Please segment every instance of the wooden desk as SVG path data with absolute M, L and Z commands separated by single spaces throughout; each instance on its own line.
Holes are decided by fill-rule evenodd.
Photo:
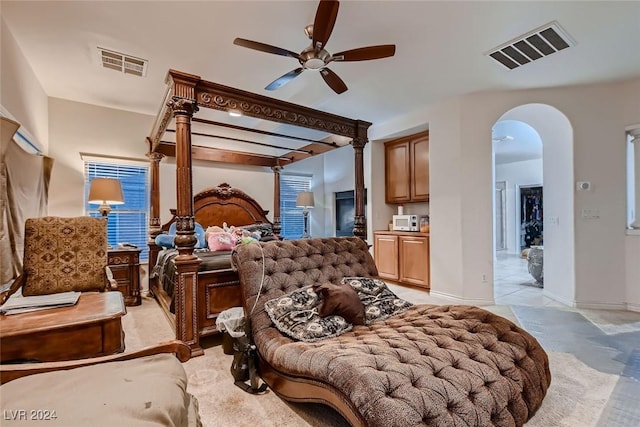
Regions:
M 126 313 L 122 293 L 113 291 L 100 293 L 83 293 L 75 306 L 10 315 L 0 315 L 0 362 L 19 360 L 57 361 L 87 358 L 112 354 L 124 351 L 124 337 L 122 329 L 121 318 Z

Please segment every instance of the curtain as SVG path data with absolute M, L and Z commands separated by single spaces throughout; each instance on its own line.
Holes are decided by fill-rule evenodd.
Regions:
M 0 161 L 0 212 L 2 220 L 0 226 L 0 284 L 5 284 L 15 278 L 22 269 L 22 260 L 24 249 L 24 225 L 27 218 L 44 216 L 47 212 L 48 191 L 53 159 L 45 156 L 35 155 L 26 152 L 13 140 L 13 136 L 19 128 L 19 124 L 4 117 L 0 117 L 1 138 Z

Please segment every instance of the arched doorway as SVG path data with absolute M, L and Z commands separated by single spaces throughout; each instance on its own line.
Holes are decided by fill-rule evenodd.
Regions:
M 494 182 L 500 182 L 497 188 L 503 191 L 494 191 L 494 284 L 505 278 L 505 274 L 498 269 L 498 248 L 504 245 L 503 254 L 518 258 L 523 247 L 542 243 L 543 253 L 544 289 L 534 291 L 535 286 L 522 287 L 527 292 L 519 292 L 518 285 L 524 286 L 536 283 L 532 276 L 527 283 L 517 283 L 518 278 L 514 275 L 508 298 L 495 292 L 498 285 L 494 286 L 494 298 L 497 303 L 514 303 L 536 305 L 543 305 L 556 301 L 570 306 L 575 299 L 574 225 L 573 216 L 574 195 L 573 188 L 573 132 L 569 121 L 564 114 L 554 107 L 543 104 L 526 104 L 514 108 L 504 113 L 493 126 L 493 170 Z M 528 236 L 525 227 L 535 230 L 534 226 L 539 219 L 539 234 Z M 506 167 L 503 161 L 505 156 L 513 160 Z M 525 193 L 533 194 L 530 199 L 522 202 Z M 499 212 L 501 201 L 498 197 L 503 197 L 504 210 Z M 526 271 L 526 261 L 521 266 L 520 272 Z M 532 206 L 522 206 L 530 201 Z M 523 144 L 517 145 L 519 139 Z

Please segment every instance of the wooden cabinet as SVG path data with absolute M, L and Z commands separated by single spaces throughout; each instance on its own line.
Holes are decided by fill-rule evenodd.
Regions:
M 122 292 L 126 306 L 141 305 L 140 282 L 139 257 L 142 249 L 134 248 L 113 248 L 108 251 L 108 264 L 118 285 L 118 290 Z
M 425 131 L 417 134 L 386 142 L 385 147 L 385 202 L 392 204 L 429 201 L 429 132 Z
M 380 277 L 397 283 L 417 286 L 428 289 L 430 288 L 430 265 L 429 233 L 381 231 L 375 231 L 374 236 L 374 257 L 378 271 Z
M 379 276 L 385 279 L 398 280 L 399 276 L 398 255 L 398 237 L 393 235 L 374 233 L 374 257 Z
M 399 256 L 399 282 L 430 288 L 429 275 L 429 238 L 424 236 L 398 236 Z

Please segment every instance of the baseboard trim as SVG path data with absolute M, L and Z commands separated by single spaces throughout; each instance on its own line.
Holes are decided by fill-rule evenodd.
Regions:
M 575 307 L 575 301 L 559 296 L 550 292 L 545 289 L 544 288 L 542 292 L 543 296 L 544 296 L 562 304 L 569 307 Z
M 640 312 L 640 304 L 628 303 L 627 304 L 627 310 L 636 312 Z
M 582 309 L 590 309 L 611 310 L 627 310 L 629 305 L 625 303 L 608 303 L 586 302 L 575 302 L 575 308 Z
M 430 295 L 438 297 L 449 300 L 453 303 L 458 304 L 462 304 L 478 306 L 495 305 L 494 299 L 474 299 L 462 298 L 458 296 L 442 292 L 434 291 L 433 288 L 430 292 Z

